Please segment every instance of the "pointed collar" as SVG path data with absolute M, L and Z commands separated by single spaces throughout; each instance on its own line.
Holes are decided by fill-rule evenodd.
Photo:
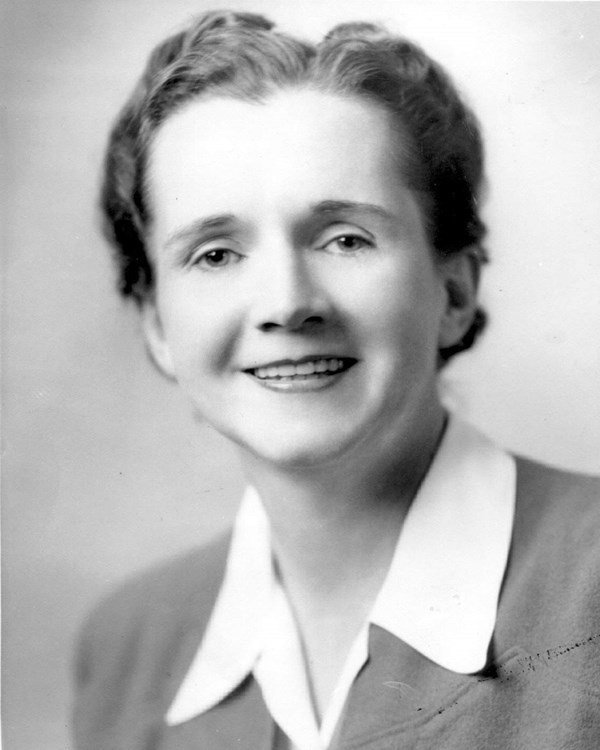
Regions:
M 269 614 L 274 601 L 277 588 L 271 558 L 269 521 L 256 492 L 250 486 L 245 492 L 234 526 L 224 579 L 201 644 L 166 716 L 167 724 L 178 724 L 202 713 L 220 702 L 245 679 L 252 670 L 261 652 L 269 632 Z
M 453 417 L 433 462 L 405 519 L 388 573 L 371 613 L 370 622 L 384 628 L 439 665 L 459 673 L 474 673 L 484 668 L 496 618 L 499 594 L 508 556 L 514 515 L 516 472 L 514 459 L 473 428 Z
M 404 521 L 389 571 L 368 620 L 385 629 L 439 665 L 458 673 L 474 673 L 484 667 L 496 619 L 498 599 L 507 559 L 513 523 L 516 473 L 514 459 L 470 426 L 452 416 L 437 453 Z M 224 581 L 202 643 L 166 716 L 167 724 L 178 724 L 209 709 L 221 701 L 251 673 L 269 637 L 269 616 L 278 590 L 272 564 L 269 522 L 255 489 L 248 488 L 236 518 Z

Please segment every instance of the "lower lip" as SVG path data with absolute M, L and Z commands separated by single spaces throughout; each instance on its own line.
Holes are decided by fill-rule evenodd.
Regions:
M 272 391 L 291 393 L 301 393 L 317 391 L 325 389 L 337 383 L 351 368 L 333 373 L 316 373 L 309 375 L 272 378 L 259 378 L 250 373 L 247 373 L 252 380 L 261 386 Z

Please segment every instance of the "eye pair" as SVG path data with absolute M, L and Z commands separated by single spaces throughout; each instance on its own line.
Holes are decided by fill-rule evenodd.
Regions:
M 206 250 L 194 258 L 191 265 L 200 267 L 206 270 L 213 270 L 226 267 L 242 260 L 246 257 L 241 253 L 230 248 L 217 247 Z M 336 252 L 342 254 L 350 254 L 357 253 L 367 248 L 373 247 L 374 243 L 362 235 L 349 233 L 345 233 L 336 236 L 317 248 L 320 251 Z

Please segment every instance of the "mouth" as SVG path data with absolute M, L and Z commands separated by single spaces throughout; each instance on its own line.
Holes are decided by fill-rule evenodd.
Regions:
M 252 376 L 263 385 L 283 389 L 289 389 L 297 386 L 301 389 L 308 387 L 321 387 L 330 383 L 337 379 L 356 364 L 358 360 L 348 357 L 320 356 L 305 357 L 297 360 L 283 360 L 244 370 L 247 374 Z

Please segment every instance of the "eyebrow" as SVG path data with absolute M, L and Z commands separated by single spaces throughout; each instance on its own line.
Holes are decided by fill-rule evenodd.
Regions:
M 166 240 L 164 247 L 167 249 L 182 242 L 187 242 L 192 239 L 197 239 L 216 230 L 231 230 L 232 226 L 239 224 L 239 219 L 233 214 L 218 214 L 198 219 L 170 234 Z M 358 212 L 372 214 L 389 221 L 393 219 L 393 214 L 381 206 L 369 203 L 343 200 L 325 200 L 311 205 L 310 210 L 311 214 L 325 218 L 345 213 Z
M 217 230 L 230 229 L 237 221 L 236 217 L 232 214 L 216 214 L 216 215 L 205 217 L 194 221 L 180 229 L 176 230 L 167 237 L 165 244 L 165 249 L 182 241 L 184 242 L 192 238 L 196 239 L 204 234 Z
M 393 219 L 393 214 L 388 210 L 377 204 L 340 200 L 325 200 L 311 206 L 311 211 L 317 215 L 328 216 L 332 214 L 355 212 L 374 214 L 387 220 Z

